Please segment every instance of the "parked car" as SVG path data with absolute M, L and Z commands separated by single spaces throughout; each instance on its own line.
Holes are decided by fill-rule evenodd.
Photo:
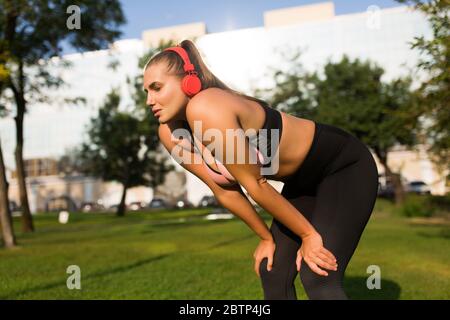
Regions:
M 59 196 L 53 197 L 48 199 L 45 205 L 45 211 L 50 212 L 58 212 L 62 210 L 69 211 L 75 211 L 79 210 L 74 200 L 70 197 L 66 195 L 61 195 L 63 196 Z
M 431 194 L 431 192 L 430 188 L 425 182 L 417 180 L 418 181 L 412 181 L 408 183 L 405 189 L 405 191 L 409 193 L 413 193 L 422 195 L 427 194 Z
M 216 198 L 213 196 L 205 195 L 207 196 L 203 196 L 200 201 L 198 207 L 204 208 L 205 207 L 218 207 L 219 205 L 219 204 Z
M 378 193 L 378 197 L 382 198 L 393 199 L 395 196 L 395 189 L 393 185 L 394 184 L 389 183 L 384 185 L 380 184 L 379 183 Z
M 147 208 L 152 209 L 170 209 L 172 206 L 165 200 L 161 198 L 153 198 L 149 204 Z
M 105 207 L 102 205 L 98 203 L 94 202 L 83 202 L 80 207 L 80 211 L 85 212 L 90 212 L 101 211 L 105 210 Z
M 10 200 L 9 203 L 9 207 L 11 212 L 17 211 L 21 210 L 20 209 L 16 202 L 12 200 Z
M 192 203 L 185 199 L 180 199 L 176 201 L 175 202 L 175 207 L 178 209 L 184 209 L 191 208 L 193 207 Z
M 117 210 L 119 206 L 119 204 L 114 204 L 108 207 L 108 211 L 117 211 Z
M 135 211 L 141 210 L 146 208 L 148 204 L 142 201 L 136 201 L 131 203 L 127 206 L 128 210 Z

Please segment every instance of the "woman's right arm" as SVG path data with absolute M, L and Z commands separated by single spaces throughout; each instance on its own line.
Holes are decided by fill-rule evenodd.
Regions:
M 263 219 L 259 216 L 254 207 L 250 202 L 238 184 L 237 183 L 233 190 L 230 189 L 223 193 L 222 192 L 222 196 L 216 196 L 217 200 L 221 205 L 229 210 L 243 221 L 263 240 L 274 240 L 271 233 Z
M 194 160 L 189 163 L 177 161 L 181 166 L 195 175 L 205 183 L 209 187 L 220 204 L 237 216 L 243 221 L 263 240 L 273 240 L 272 235 L 265 222 L 258 214 L 242 190 L 239 184 L 227 187 L 220 186 L 211 178 L 205 168 L 204 161 L 198 153 L 194 152 L 193 147 L 190 151 L 186 149 L 182 151 L 188 153 L 188 158 Z M 173 141 L 170 128 L 164 124 L 160 124 L 158 132 L 160 140 L 169 153 L 172 153 L 173 148 L 177 145 L 177 140 Z

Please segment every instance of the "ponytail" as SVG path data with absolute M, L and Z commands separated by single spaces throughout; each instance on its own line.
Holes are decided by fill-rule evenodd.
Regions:
M 183 40 L 179 45 L 186 51 L 191 62 L 194 66 L 202 85 L 202 90 L 209 88 L 219 88 L 227 91 L 235 95 L 243 97 L 249 100 L 255 101 L 262 104 L 268 104 L 265 101 L 251 96 L 246 95 L 229 87 L 211 72 L 204 62 L 200 53 L 194 43 L 190 40 Z M 185 75 L 182 58 L 176 53 L 172 51 L 161 51 L 149 59 L 144 68 L 144 71 L 150 66 L 164 61 L 167 65 L 168 72 L 181 78 Z

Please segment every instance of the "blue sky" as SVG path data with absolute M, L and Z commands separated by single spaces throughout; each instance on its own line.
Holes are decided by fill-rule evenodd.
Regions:
M 151 1 L 145 0 L 121 0 L 123 10 L 127 19 L 127 24 L 121 28 L 123 32 L 121 39 L 140 38 L 143 30 L 195 22 L 205 22 L 208 33 L 220 32 L 245 28 L 259 27 L 263 26 L 263 12 L 268 10 L 325 2 L 325 0 L 227 0 L 220 1 L 208 0 L 156 0 Z M 394 7 L 403 5 L 393 0 L 334 0 L 335 14 L 339 15 L 348 13 L 363 12 L 372 4 L 382 8 Z

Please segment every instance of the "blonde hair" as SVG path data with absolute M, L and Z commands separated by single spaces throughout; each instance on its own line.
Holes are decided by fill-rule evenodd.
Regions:
M 190 40 L 183 40 L 179 45 L 186 51 L 191 62 L 194 66 L 202 85 L 202 90 L 213 87 L 225 90 L 231 93 L 262 104 L 268 104 L 265 101 L 242 93 L 229 87 L 211 72 L 204 62 L 199 52 L 194 43 Z M 184 63 L 181 57 L 176 52 L 170 51 L 161 51 L 150 58 L 144 67 L 144 71 L 150 66 L 162 62 L 166 63 L 168 72 L 181 78 L 185 75 L 183 67 Z

